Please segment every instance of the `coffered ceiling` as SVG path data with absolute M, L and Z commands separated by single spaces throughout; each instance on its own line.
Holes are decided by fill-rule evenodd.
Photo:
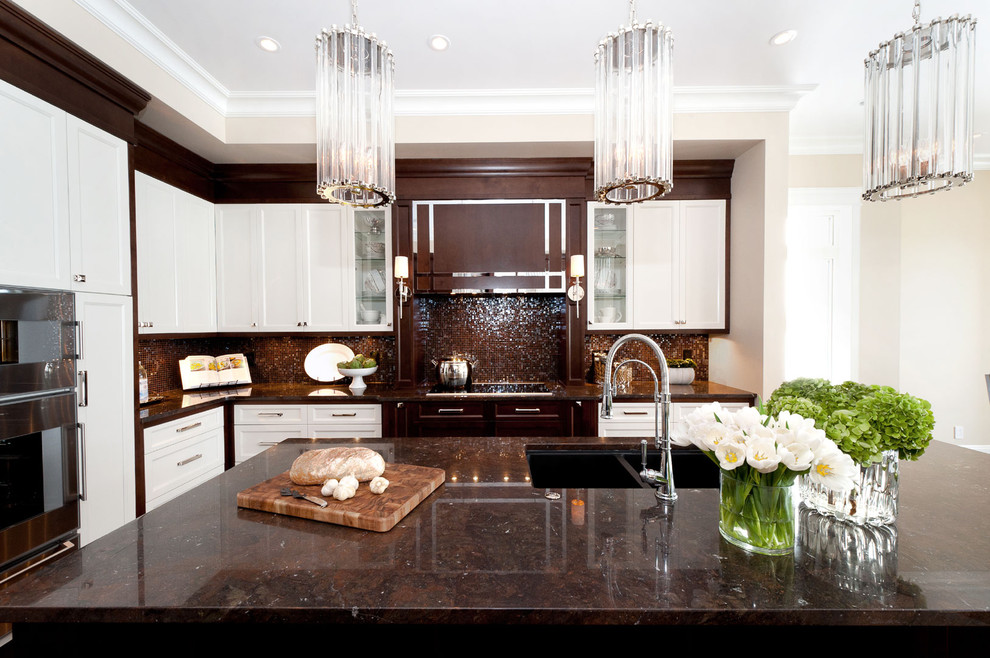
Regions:
M 14 0 L 146 89 L 155 97 L 143 121 L 215 162 L 314 160 L 315 36 L 321 27 L 350 22 L 352 4 L 346 0 Z M 590 155 L 594 47 L 606 33 L 628 23 L 629 3 L 622 0 L 362 0 L 358 6 L 359 24 L 384 39 L 394 52 L 396 67 L 397 154 L 407 157 L 429 155 L 428 149 L 416 144 L 411 119 L 435 117 L 455 127 L 467 117 L 491 117 L 491 124 L 510 134 L 519 125 L 519 136 L 511 148 L 487 142 L 488 155 Z M 636 17 L 666 23 L 674 33 L 675 112 L 790 111 L 791 153 L 860 153 L 862 138 L 863 60 L 872 47 L 911 27 L 912 0 L 693 0 L 689 2 L 638 0 Z M 927 0 L 922 3 L 922 22 L 959 13 L 990 21 L 987 0 Z M 990 46 L 977 49 L 977 131 L 990 131 L 990 84 Z M 677 157 L 734 156 L 729 145 L 676 145 Z M 472 144 L 446 144 L 447 154 L 474 154 L 485 139 L 481 136 Z M 797 30 L 797 38 L 785 46 L 771 46 L 770 37 L 785 29 Z M 427 40 L 437 33 L 449 37 L 451 47 L 443 53 L 430 50 Z M 551 136 L 542 144 L 539 125 L 547 126 L 547 135 L 566 129 L 581 137 L 564 142 Z M 277 53 L 266 53 L 255 44 L 259 36 L 270 36 L 282 45 Z M 977 140 L 978 162 L 990 162 L 990 136 Z

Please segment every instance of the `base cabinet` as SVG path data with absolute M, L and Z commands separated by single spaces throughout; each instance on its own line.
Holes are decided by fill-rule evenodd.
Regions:
M 382 434 L 382 408 L 380 404 L 366 403 L 362 404 L 339 404 L 257 405 L 239 404 L 234 407 L 234 462 L 238 464 L 287 439 L 296 438 L 380 438 Z
M 224 435 L 223 408 L 217 408 L 144 429 L 146 497 L 146 511 L 151 510 L 223 472 L 224 468 Z
M 653 402 L 618 402 L 613 404 L 612 419 L 599 419 L 598 424 L 598 436 L 607 437 L 654 437 L 656 432 L 655 417 L 655 407 Z M 675 442 L 686 439 L 687 426 L 684 419 L 691 413 L 703 405 L 710 404 L 712 400 L 680 402 L 671 403 L 669 419 L 670 435 Z M 740 402 L 720 402 L 721 408 L 734 412 L 752 405 Z M 600 416 L 601 406 L 599 402 L 598 409 Z
M 391 404 L 387 410 L 390 431 L 396 436 L 440 437 L 445 436 L 519 436 L 533 437 L 579 436 L 594 432 L 595 428 L 589 426 L 587 415 L 588 402 L 571 400 L 521 399 L 496 401 L 449 398 L 441 401 L 401 402 Z

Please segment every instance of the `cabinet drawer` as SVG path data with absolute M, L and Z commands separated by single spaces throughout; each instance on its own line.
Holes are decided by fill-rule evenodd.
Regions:
M 209 411 L 182 418 L 149 428 L 144 430 L 144 450 L 147 454 L 210 431 L 223 427 L 223 411 L 220 407 Z
M 236 405 L 234 413 L 234 424 L 306 424 L 306 405 Z
M 215 474 L 223 471 L 223 428 L 216 428 L 145 455 L 146 501 L 153 501 L 162 497 L 183 492 Z
M 310 427 L 309 432 L 309 438 L 317 439 L 332 438 L 382 438 L 382 430 L 380 424 L 350 424 L 348 425 L 315 425 Z
M 380 429 L 382 418 L 381 405 L 377 404 L 336 404 L 332 405 L 312 405 L 308 407 L 308 422 L 315 425 L 320 424 L 344 425 L 359 424 L 364 425 L 377 423 Z
M 443 402 L 426 402 L 415 404 L 410 404 L 410 410 L 415 418 L 426 419 L 484 419 L 485 415 L 484 403 L 479 401 L 461 401 L 450 400 Z
M 309 434 L 307 425 L 261 425 L 235 426 L 234 433 L 234 441 L 235 463 L 239 463 L 248 459 L 287 439 L 294 438 L 307 438 Z
M 560 403 L 556 401 L 522 401 L 520 402 L 496 402 L 495 407 L 496 419 L 524 419 L 529 418 L 558 419 L 563 415 Z

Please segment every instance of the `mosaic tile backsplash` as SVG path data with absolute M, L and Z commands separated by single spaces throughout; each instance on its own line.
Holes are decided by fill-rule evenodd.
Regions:
M 708 380 L 708 356 L 709 336 L 705 334 L 655 334 L 648 336 L 658 343 L 666 358 L 692 358 L 697 364 L 695 371 L 695 380 Z M 650 348 L 642 342 L 635 341 L 623 345 L 616 355 L 615 363 L 628 358 L 640 359 L 648 364 L 659 374 L 659 362 Z M 598 351 L 607 352 L 620 335 L 604 334 L 587 334 L 585 338 L 584 364 L 585 372 L 589 372 L 593 365 L 593 352 Z M 633 381 L 654 381 L 648 371 L 640 365 L 632 364 Z
M 431 386 L 437 382 L 432 360 L 457 354 L 470 356 L 477 360 L 472 376 L 477 382 L 559 381 L 564 370 L 565 300 L 563 296 L 532 295 L 528 296 L 421 296 L 414 299 L 419 385 Z M 139 338 L 137 356 L 149 374 L 149 389 L 152 394 L 182 388 L 177 361 L 190 355 L 220 355 L 239 352 L 246 354 L 253 381 L 259 383 L 314 383 L 305 373 L 303 365 L 309 351 L 322 344 L 333 342 L 345 344 L 356 353 L 380 353 L 379 371 L 365 379 L 371 383 L 395 384 L 396 374 L 396 342 L 392 336 L 349 337 L 286 335 L 171 339 Z M 708 334 L 657 334 L 649 336 L 657 341 L 666 356 L 683 359 L 687 354 L 697 362 L 696 379 L 707 380 L 709 356 Z M 584 372 L 591 372 L 594 351 L 607 351 L 621 335 L 607 334 L 589 334 L 585 337 Z M 659 369 L 653 353 L 643 343 L 633 342 L 623 347 L 618 356 L 624 358 L 638 358 Z M 644 368 L 633 366 L 633 380 L 653 381 Z
M 342 343 L 357 353 L 369 355 L 376 351 L 380 354 L 379 369 L 375 374 L 365 378 L 366 382 L 392 384 L 395 379 L 395 339 L 390 336 L 352 337 L 304 336 L 286 336 L 218 337 L 182 339 L 161 339 L 139 338 L 137 353 L 149 376 L 149 392 L 153 394 L 181 388 L 178 361 L 190 355 L 206 355 L 217 356 L 230 353 L 244 353 L 247 359 L 253 383 L 317 383 L 305 374 L 304 359 L 313 348 L 326 343 Z
M 563 296 L 530 295 L 508 296 L 422 296 L 416 298 L 416 336 L 420 358 L 417 370 L 422 385 L 436 384 L 435 367 L 431 361 L 454 355 L 471 356 L 477 363 L 472 370 L 472 380 L 479 382 L 533 382 L 556 381 L 561 378 L 563 357 L 565 304 Z

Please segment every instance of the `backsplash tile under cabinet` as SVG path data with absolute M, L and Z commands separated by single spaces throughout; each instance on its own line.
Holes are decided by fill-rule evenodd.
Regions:
M 380 355 L 379 369 L 374 375 L 365 378 L 366 382 L 392 384 L 395 380 L 395 339 L 389 336 L 347 337 L 313 336 L 259 336 L 255 337 L 221 337 L 178 339 L 140 338 L 137 346 L 138 359 L 144 366 L 149 376 L 149 391 L 154 394 L 181 388 L 178 361 L 190 355 L 205 355 L 216 356 L 232 353 L 244 353 L 247 359 L 253 383 L 318 383 L 305 373 L 304 364 L 307 354 L 317 346 L 328 343 L 344 344 L 355 352 L 367 355 L 377 351 Z
M 696 363 L 695 380 L 708 380 L 709 370 L 709 336 L 705 334 L 654 334 L 647 336 L 657 342 L 666 358 L 671 359 L 684 359 L 687 352 Z M 650 348 L 640 341 L 633 341 L 622 346 L 616 356 L 615 364 L 627 358 L 637 358 L 647 363 L 657 372 L 658 378 L 660 373 L 658 361 Z M 586 334 L 585 340 L 584 363 L 585 372 L 589 371 L 593 364 L 593 351 L 608 351 L 621 334 Z M 632 364 L 633 376 L 634 381 L 652 381 L 652 377 L 646 369 L 639 365 Z
M 470 356 L 478 362 L 471 372 L 475 382 L 534 382 L 557 381 L 561 378 L 563 356 L 565 304 L 563 296 L 534 295 L 480 296 L 416 296 L 415 320 L 419 359 L 418 368 L 420 384 L 431 386 L 436 383 L 436 371 L 433 361 L 456 354 Z

